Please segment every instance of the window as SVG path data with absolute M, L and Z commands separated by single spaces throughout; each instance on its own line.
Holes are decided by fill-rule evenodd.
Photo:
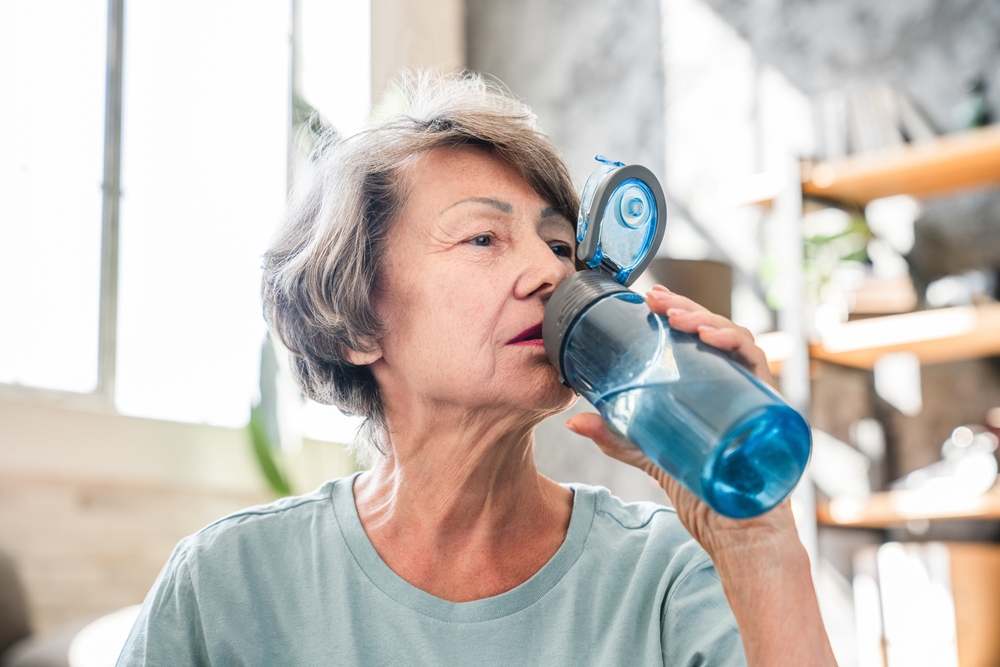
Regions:
M 107 7 L 106 0 L 36 0 L 0 3 L 0 183 L 0 382 L 78 392 L 95 391 L 98 381 L 98 327 L 102 214 Z
M 246 424 L 257 389 L 260 348 L 265 329 L 258 300 L 260 257 L 285 205 L 291 132 L 292 88 L 338 130 L 349 134 L 366 120 L 370 101 L 370 10 L 368 2 L 348 0 L 109 0 L 37 0 L 0 5 L 0 148 L 0 366 L 0 382 L 9 391 L 68 399 L 77 396 L 128 415 L 237 427 Z

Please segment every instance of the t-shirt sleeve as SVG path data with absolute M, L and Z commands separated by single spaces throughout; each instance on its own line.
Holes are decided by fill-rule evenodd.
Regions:
M 204 632 L 190 572 L 186 542 L 182 541 L 175 550 L 154 584 L 144 603 L 117 662 L 117 667 L 174 667 L 178 665 L 208 667 L 210 663 L 206 649 Z
M 723 591 L 720 580 L 714 566 L 708 561 L 682 577 L 670 591 L 662 612 L 662 640 L 663 662 L 666 667 L 745 667 L 746 661 L 740 634 L 736 621 Z

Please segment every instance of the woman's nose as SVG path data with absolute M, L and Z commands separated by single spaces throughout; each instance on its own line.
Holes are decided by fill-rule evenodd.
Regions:
M 520 298 L 527 298 L 533 296 L 538 296 L 547 299 L 562 280 L 566 278 L 573 270 L 571 263 L 557 255 L 546 241 L 540 238 L 530 244 L 530 249 L 522 260 L 524 264 L 515 288 L 515 297 Z

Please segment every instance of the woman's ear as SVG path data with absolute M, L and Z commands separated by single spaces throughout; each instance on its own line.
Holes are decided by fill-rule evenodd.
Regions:
M 382 357 L 382 352 L 380 346 L 374 344 L 371 349 L 367 351 L 360 351 L 350 348 L 346 348 L 346 357 L 348 362 L 356 366 L 365 366 L 373 363 Z

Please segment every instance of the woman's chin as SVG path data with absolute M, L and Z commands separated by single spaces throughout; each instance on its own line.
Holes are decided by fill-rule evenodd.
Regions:
M 551 369 L 551 373 L 544 380 L 537 383 L 529 389 L 522 387 L 517 396 L 517 402 L 525 407 L 536 409 L 553 414 L 567 410 L 574 405 L 578 398 L 577 394 L 571 389 L 559 381 L 555 369 Z

